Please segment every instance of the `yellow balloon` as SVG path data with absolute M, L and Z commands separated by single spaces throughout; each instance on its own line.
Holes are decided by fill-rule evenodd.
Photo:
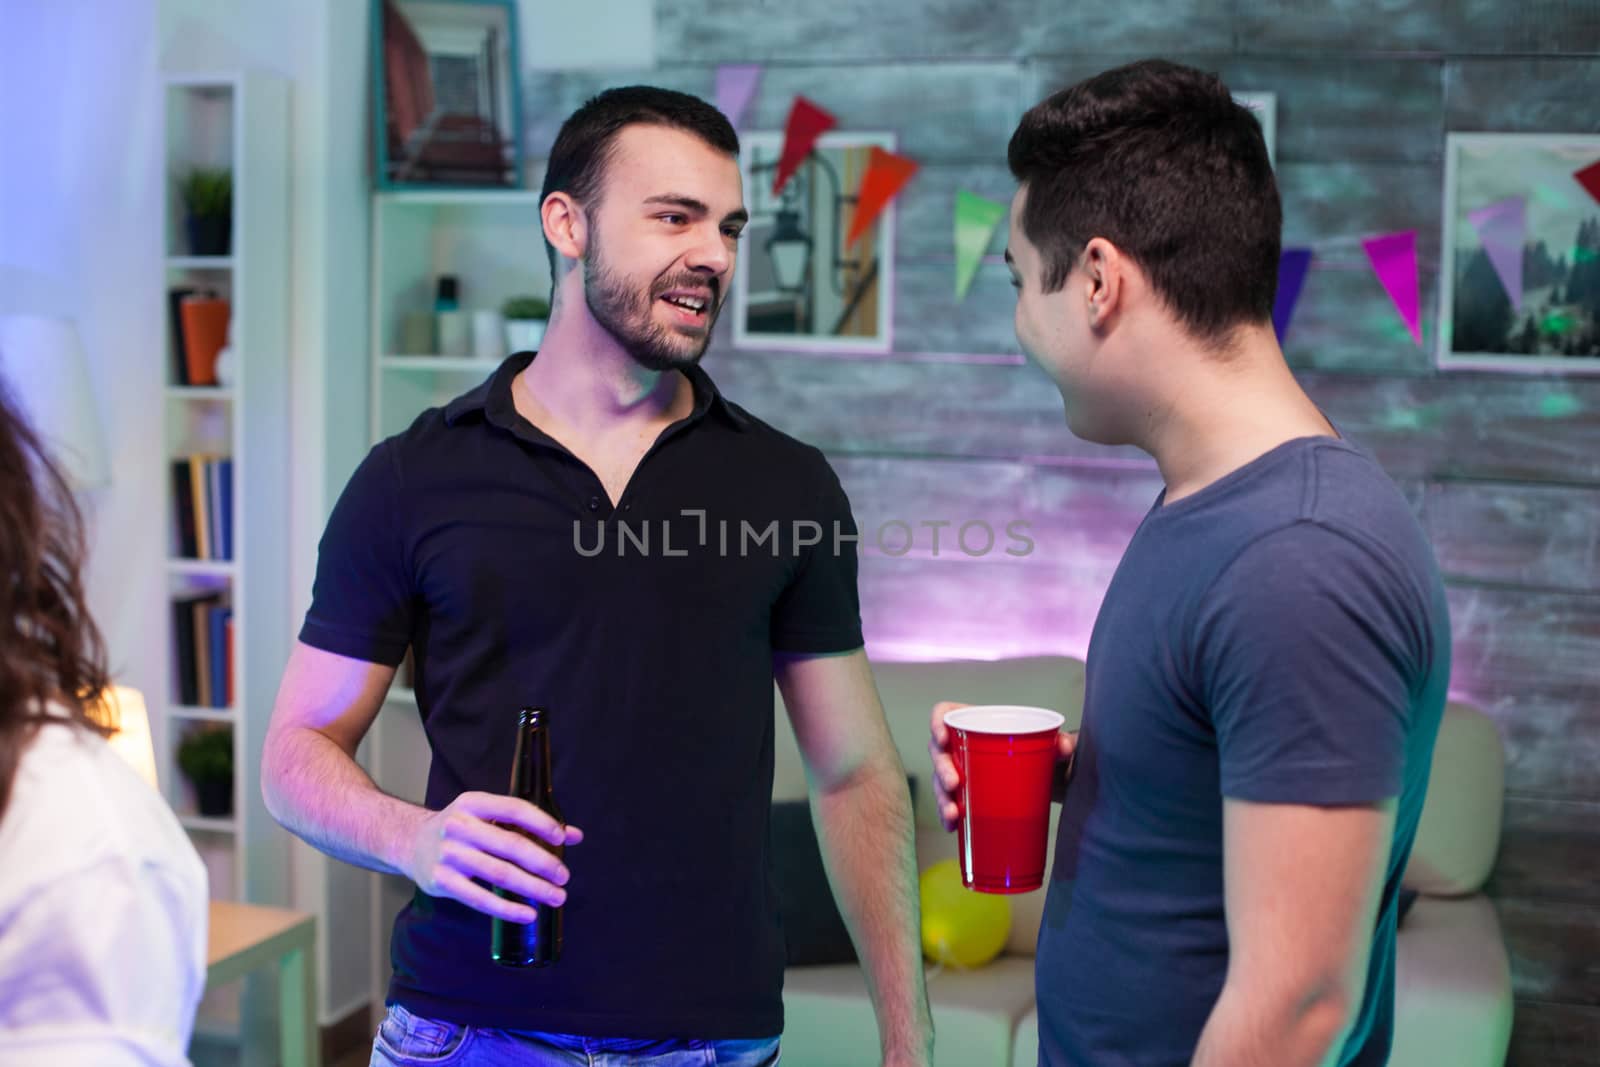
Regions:
M 949 859 L 931 865 L 920 877 L 921 933 L 924 954 L 931 960 L 958 968 L 977 968 L 995 958 L 1005 946 L 1011 921 L 1011 907 L 1007 897 L 968 890 L 963 886 L 957 860 Z

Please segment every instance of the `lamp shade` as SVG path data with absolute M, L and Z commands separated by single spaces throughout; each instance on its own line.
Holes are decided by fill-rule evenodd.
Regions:
M 148 714 L 143 696 L 138 690 L 131 687 L 117 685 L 107 689 L 101 698 L 114 709 L 119 725 L 118 732 L 107 739 L 114 751 L 139 773 L 158 792 L 159 785 Z
M 110 482 L 110 468 L 83 351 L 74 323 L 70 319 L 32 315 L 0 315 L 0 375 L 74 490 L 102 487 Z

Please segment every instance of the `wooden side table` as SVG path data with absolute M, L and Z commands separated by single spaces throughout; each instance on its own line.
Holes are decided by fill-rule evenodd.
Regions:
M 302 912 L 221 901 L 210 902 L 207 984 L 208 990 L 276 962 L 279 971 L 281 1060 L 283 1067 L 320 1067 L 320 1049 L 316 1024 L 315 974 L 313 964 L 316 917 Z

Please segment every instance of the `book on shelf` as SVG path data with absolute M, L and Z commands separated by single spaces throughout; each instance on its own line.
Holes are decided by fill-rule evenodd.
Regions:
M 187 707 L 224 708 L 232 706 L 233 613 L 224 593 L 217 590 L 176 595 L 172 599 L 173 640 L 178 702 Z
M 190 480 L 190 466 L 186 457 L 171 461 L 173 498 L 175 511 L 176 553 L 182 559 L 199 559 L 198 541 L 195 528 L 195 518 L 192 500 L 192 486 Z
M 189 477 L 191 490 L 190 505 L 194 510 L 197 542 L 197 558 L 207 560 L 215 559 L 210 533 L 211 524 L 206 494 L 206 472 L 207 456 L 189 456 L 188 461 L 190 470 Z
M 171 338 L 170 347 L 173 358 L 173 381 L 180 386 L 189 386 L 194 384 L 190 379 L 189 375 L 181 310 L 183 299 L 199 292 L 194 286 L 175 286 L 168 289 L 169 314 Z
M 228 561 L 233 559 L 233 462 L 230 457 L 200 454 L 176 458 L 171 462 L 174 511 L 175 551 L 179 557 L 187 559 Z

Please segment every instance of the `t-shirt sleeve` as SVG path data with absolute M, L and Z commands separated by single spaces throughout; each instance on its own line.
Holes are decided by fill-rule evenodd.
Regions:
M 1199 618 L 1198 645 L 1205 704 L 1211 712 L 1219 750 L 1221 793 L 1248 801 L 1332 805 L 1372 803 L 1401 794 L 1408 729 L 1421 659 L 1418 635 L 1427 631 L 1413 595 L 1394 569 L 1372 551 L 1339 533 L 1313 523 L 1302 523 L 1254 542 L 1225 570 L 1209 592 Z
M 300 640 L 323 651 L 391 666 L 399 664 L 411 639 L 415 606 L 412 577 L 400 507 L 400 476 L 391 440 L 377 444 L 357 468 L 334 507 L 320 543 L 312 602 L 300 633 Z
M 832 469 L 820 456 L 821 484 L 813 514 L 801 518 L 815 522 L 820 529 L 820 541 L 804 549 L 798 568 L 772 610 L 771 639 L 774 652 L 818 655 L 851 651 L 863 647 L 858 586 L 857 530 L 846 493 Z

